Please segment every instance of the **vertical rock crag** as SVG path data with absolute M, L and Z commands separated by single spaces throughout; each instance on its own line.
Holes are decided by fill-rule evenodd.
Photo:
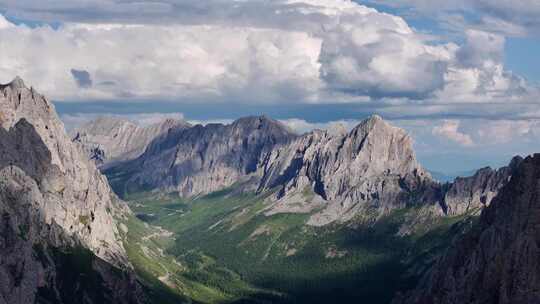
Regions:
M 129 266 L 116 223 L 116 218 L 124 216 L 128 212 L 125 205 L 112 194 L 106 180 L 95 167 L 70 140 L 51 103 L 32 88 L 27 88 L 21 78 L 16 78 L 12 83 L 0 86 L 0 212 L 2 217 L 0 227 L 0 303 L 32 303 L 36 301 L 64 301 L 70 291 L 60 289 L 67 284 L 80 284 L 80 289 L 72 300 L 87 298 L 90 304 L 103 300 L 124 303 L 139 302 L 133 296 L 137 285 L 129 275 Z M 90 256 L 97 256 L 87 261 L 100 273 L 101 286 L 109 293 L 96 294 L 85 288 L 89 286 L 87 280 L 76 275 L 71 279 L 60 275 L 60 268 L 67 266 L 53 254 L 57 248 L 79 248 Z M 114 275 L 113 267 L 127 270 L 124 275 Z
M 454 182 L 448 185 L 444 195 L 444 205 L 446 214 L 452 216 L 464 214 L 470 212 L 479 211 L 490 204 L 491 200 L 495 197 L 500 189 L 507 184 L 511 177 L 522 160 L 521 156 L 517 156 L 512 159 L 509 165 L 496 170 L 487 167 L 479 170 L 472 176 L 468 177 L 457 177 Z
M 538 258 L 540 254 L 540 176 L 540 154 L 536 154 L 520 162 L 508 184 L 504 186 L 488 207 L 484 209 L 477 224 L 466 234 L 457 236 L 452 245 L 432 267 L 424 277 L 415 290 L 397 299 L 394 303 L 441 303 L 486 303 L 513 304 L 540 303 L 540 263 Z

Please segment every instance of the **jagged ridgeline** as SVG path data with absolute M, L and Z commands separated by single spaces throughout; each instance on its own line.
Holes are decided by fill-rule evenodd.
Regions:
M 0 87 L 0 303 L 146 303 L 150 298 L 146 296 L 145 286 L 139 283 L 124 247 L 125 231 L 119 228 L 122 222 L 128 220 L 131 214 L 126 204 L 118 199 L 110 189 L 106 179 L 66 133 L 51 102 L 28 86 L 18 77 L 10 83 Z
M 477 224 L 465 234 L 455 238 L 453 244 L 437 261 L 426 274 L 414 290 L 398 297 L 393 303 L 409 303 L 413 304 L 436 303 L 446 304 L 455 303 L 486 303 L 515 304 L 538 303 L 540 299 L 540 282 L 538 278 L 540 271 L 539 255 L 540 229 L 540 153 L 525 159 L 516 168 L 510 181 L 493 200 L 490 206 L 483 211 Z
M 191 125 L 181 120 L 171 119 L 167 119 L 148 126 L 140 126 L 128 120 L 115 117 L 100 117 L 97 119 L 89 122 L 71 131 L 71 135 L 74 141 L 81 144 L 91 160 L 92 160 L 102 169 L 115 163 L 134 159 L 141 155 L 152 140 L 166 132 L 173 127 L 180 129 L 190 127 Z
M 497 169 L 483 168 L 474 175 L 443 184 L 436 181 L 417 163 L 409 134 L 376 116 L 370 117 L 351 130 L 315 131 L 298 136 L 279 122 L 264 116 L 242 118 L 230 124 L 191 125 L 183 121 L 167 120 L 145 127 L 115 117 L 101 118 L 76 129 L 68 137 L 51 103 L 18 78 L 0 89 L 0 303 L 177 303 L 194 301 L 204 303 L 392 303 L 532 303 L 538 298 L 535 276 L 537 255 L 534 205 L 538 202 L 538 157 L 514 158 L 508 167 Z M 113 193 L 109 184 L 126 200 L 127 204 Z M 107 180 L 99 171 L 98 167 L 109 176 Z
M 146 128 L 154 130 L 152 139 L 144 136 L 143 144 L 137 143 L 138 157 L 125 158 L 122 162 L 107 163 L 103 168 L 116 192 L 123 197 L 137 196 L 142 193 L 168 193 L 188 200 L 232 187 L 236 193 L 254 193 L 258 195 L 268 195 L 267 214 L 293 213 L 311 214 L 310 225 L 321 226 L 335 222 L 344 222 L 366 215 L 366 220 L 372 220 L 396 210 L 413 207 L 426 208 L 436 215 L 460 215 L 487 206 L 500 187 L 506 183 L 519 159 L 499 171 L 486 167 L 471 177 L 457 179 L 455 183 L 442 184 L 434 180 L 416 160 L 410 136 L 403 130 L 393 126 L 375 114 L 351 130 L 325 131 L 317 130 L 300 136 L 293 133 L 279 122 L 264 116 L 242 118 L 228 125 L 216 124 L 190 126 L 186 123 L 166 121 Z M 104 138 L 102 134 L 112 134 L 122 142 L 131 136 L 131 130 L 140 130 L 145 128 L 134 127 L 133 123 L 112 118 L 101 118 L 76 130 L 74 138 L 82 143 L 86 150 L 118 151 L 116 141 Z M 81 134 L 94 140 L 81 140 Z M 134 148 L 123 148 L 128 152 Z M 95 130 L 98 124 L 102 130 Z
M 138 151 L 134 154 L 118 152 L 113 160 L 100 160 L 99 164 L 117 193 L 126 199 L 138 218 L 155 231 L 150 236 L 138 235 L 128 251 L 137 258 L 135 263 L 155 265 L 149 273 L 197 301 L 212 303 L 248 302 L 325 303 L 331 302 L 390 303 L 396 294 L 411 289 L 441 253 L 450 245 L 453 237 L 469 230 L 477 217 L 515 173 L 522 159 L 517 156 L 508 166 L 499 169 L 483 168 L 471 177 L 461 177 L 450 183 L 440 184 L 417 162 L 409 134 L 375 115 L 366 119 L 350 131 L 343 129 L 327 131 L 316 130 L 302 135 L 295 134 L 279 122 L 264 116 L 242 118 L 230 124 L 189 125 L 183 122 L 162 122 L 149 127 L 141 127 L 116 118 L 102 118 L 77 129 L 72 138 L 88 151 Z M 137 148 L 126 144 L 119 150 L 115 142 L 130 142 L 131 130 L 149 129 L 154 130 L 136 144 Z

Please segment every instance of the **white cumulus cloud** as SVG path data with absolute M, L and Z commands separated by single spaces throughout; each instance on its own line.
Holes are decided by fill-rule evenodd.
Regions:
M 6 82 L 18 75 L 42 92 L 56 100 L 114 100 L 118 99 L 169 100 L 177 102 L 228 102 L 281 104 L 286 103 L 301 103 L 378 102 L 382 105 L 408 104 L 420 109 L 433 104 L 476 103 L 530 103 L 538 92 L 521 78 L 507 71 L 503 65 L 504 37 L 477 30 L 467 31 L 464 44 L 432 41 L 408 25 L 403 18 L 381 12 L 349 0 L 306 0 L 242 1 L 165 1 L 149 3 L 108 0 L 89 4 L 85 1 L 55 1 L 53 5 L 25 0 L 9 2 L 9 6 L 0 8 L 23 16 L 65 22 L 57 27 L 16 25 L 0 17 L 0 82 Z
M 442 125 L 437 126 L 433 128 L 433 134 L 446 138 L 460 145 L 465 146 L 473 146 L 474 143 L 470 135 L 462 133 L 459 129 L 460 122 L 456 120 L 445 120 Z

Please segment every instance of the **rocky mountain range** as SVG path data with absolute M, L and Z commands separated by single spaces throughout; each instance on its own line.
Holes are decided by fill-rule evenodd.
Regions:
M 488 205 L 502 187 L 508 183 L 510 178 L 517 169 L 523 158 L 519 156 L 515 156 L 511 161 L 509 165 L 495 170 L 488 167 L 480 169 L 473 175 L 469 177 L 458 177 L 450 184 L 446 188 L 443 199 L 444 203 L 445 213 L 452 216 L 462 214 L 476 210 L 480 210 Z
M 346 221 L 358 215 L 367 214 L 375 218 L 392 210 L 423 203 L 439 203 L 434 183 L 430 176 L 416 160 L 412 146 L 412 140 L 404 130 L 392 126 L 376 115 L 365 120 L 349 132 L 333 133 L 318 130 L 304 135 L 290 144 L 276 149 L 265 158 L 261 165 L 261 180 L 258 191 L 277 189 L 274 204 L 271 208 L 271 213 L 292 212 L 310 212 L 319 208 L 324 209 L 312 216 L 311 225 L 324 225 L 337 220 Z M 314 195 L 304 195 L 310 192 Z
M 70 302 L 99 303 L 104 300 L 121 303 L 137 303 L 143 299 L 137 296 L 139 288 L 132 275 L 118 227 L 117 219 L 124 217 L 129 211 L 124 203 L 117 199 L 110 189 L 106 179 L 69 138 L 50 101 L 31 88 L 26 87 L 22 79 L 17 78 L 8 84 L 0 86 L 0 209 L 1 216 L 0 235 L 0 303 L 31 303 Z M 86 270 L 93 279 L 77 272 Z M 73 273 L 65 273 L 66 268 L 73 268 Z M 71 262 L 80 258 L 84 261 L 75 264 Z M 72 293 L 64 290 L 72 286 Z
M 140 126 L 130 120 L 104 116 L 91 121 L 75 129 L 70 132 L 73 141 L 81 144 L 91 160 L 101 167 L 116 162 L 120 162 L 135 159 L 143 153 L 152 140 L 165 133 L 172 128 L 190 128 L 189 124 L 180 120 L 168 119 L 146 126 Z
M 206 194 L 240 184 L 245 190 L 260 193 L 272 192 L 267 211 L 268 215 L 283 213 L 313 213 L 310 224 L 320 226 L 336 221 L 345 222 L 355 218 L 375 219 L 397 209 L 424 206 L 437 216 L 453 216 L 475 211 L 488 205 L 499 189 L 507 182 L 519 160 L 515 158 L 510 166 L 498 170 L 483 168 L 471 177 L 457 178 L 453 183 L 439 183 L 416 160 L 411 138 L 405 131 L 391 125 L 375 114 L 351 130 L 313 131 L 300 136 L 294 134 L 279 122 L 265 117 L 249 117 L 240 119 L 229 125 L 217 124 L 190 126 L 182 124 L 169 128 L 167 132 L 154 137 L 139 157 L 109 166 L 105 171 L 114 187 L 120 195 L 144 191 L 176 193 L 181 197 L 187 198 Z M 92 132 L 93 128 L 86 128 L 85 137 L 96 138 L 100 134 Z M 114 122 L 109 120 L 108 126 L 119 124 Z
M 119 191 L 123 193 L 136 191 L 143 189 L 159 190 L 165 192 L 176 192 L 182 197 L 191 197 L 212 192 L 223 189 L 241 181 L 257 171 L 260 160 L 278 146 L 286 144 L 296 137 L 290 130 L 276 121 L 265 117 L 247 117 L 238 120 L 228 125 L 219 124 L 197 125 L 187 129 L 183 126 L 172 128 L 167 133 L 157 137 L 149 144 L 145 152 L 138 158 L 113 167 L 108 172 L 122 172 L 126 177 Z
M 470 177 L 460 177 L 449 183 L 438 183 L 416 160 L 412 140 L 404 130 L 393 126 L 375 114 L 351 130 L 313 131 L 299 136 L 277 121 L 264 116 L 241 118 L 230 124 L 190 125 L 181 121 L 168 120 L 146 127 L 112 117 L 100 118 L 81 127 L 68 137 L 51 102 L 17 78 L 0 89 L 0 303 L 142 303 L 147 301 L 147 294 L 136 275 L 126 250 L 127 228 L 122 222 L 134 218 L 126 204 L 113 193 L 109 184 L 121 195 L 149 193 L 186 199 L 196 204 L 197 198 L 220 191 L 218 197 L 243 207 L 205 211 L 203 223 L 190 223 L 206 228 L 196 233 L 201 239 L 237 237 L 245 232 L 248 237 L 237 241 L 250 243 L 264 235 L 282 237 L 282 230 L 273 231 L 271 223 L 283 215 L 306 216 L 305 224 L 316 230 L 332 223 L 351 228 L 350 222 L 374 224 L 402 210 L 416 210 L 389 239 L 406 237 L 428 219 L 481 214 L 478 222 L 454 235 L 455 239 L 426 273 L 416 288 L 397 297 L 395 303 L 532 303 L 540 297 L 537 291 L 537 224 L 535 219 L 540 177 L 540 154 L 524 159 L 516 156 L 508 166 L 499 169 L 483 168 Z M 151 256 L 148 247 L 141 245 L 140 249 L 147 262 L 160 267 L 165 259 L 180 269 L 186 267 L 157 247 Z M 302 248 L 300 240 L 280 239 L 285 247 L 285 259 L 294 257 Z M 165 217 L 176 216 L 181 220 L 187 205 L 167 204 Z M 345 258 L 349 252 L 332 245 L 326 251 L 325 259 Z M 149 242 L 153 235 L 168 236 L 172 233 L 158 228 L 149 236 L 141 235 L 139 241 Z M 172 274 L 165 268 L 165 275 L 158 280 L 175 287 L 168 278 Z M 276 239 L 272 240 L 261 259 L 266 261 Z M 252 206 L 247 192 L 262 205 Z M 306 237 L 302 228 L 295 231 L 295 237 Z M 108 180 L 100 173 L 97 166 L 108 175 Z M 286 222 L 297 230 L 297 222 Z

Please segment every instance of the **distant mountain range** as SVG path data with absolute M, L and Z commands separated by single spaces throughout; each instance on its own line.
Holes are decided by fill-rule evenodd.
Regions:
M 372 116 L 351 130 L 326 131 L 316 130 L 298 137 L 278 121 L 263 116 L 242 118 L 229 125 L 217 124 L 191 126 L 181 122 L 165 121 L 145 129 L 136 127 L 132 123 L 113 118 L 101 118 L 75 131 L 73 140 L 81 143 L 86 151 L 102 151 L 111 158 L 99 159 L 90 153 L 90 157 L 102 165 L 118 195 L 125 196 L 143 191 L 167 193 L 176 193 L 179 197 L 188 198 L 208 194 L 240 183 L 246 192 L 272 193 L 267 213 L 310 213 L 315 210 L 320 210 L 311 216 L 310 225 L 325 225 L 336 221 L 345 222 L 353 218 L 369 214 L 369 219 L 377 218 L 394 210 L 414 206 L 426 206 L 441 215 L 457 215 L 486 206 L 511 175 L 511 169 L 496 170 L 485 168 L 467 178 L 458 178 L 455 183 L 443 184 L 432 177 L 416 160 L 411 139 L 404 130 L 392 126 L 378 116 Z M 138 132 L 146 135 L 137 137 Z M 141 140 L 128 140 L 133 137 Z
M 540 156 L 515 157 L 508 166 L 495 170 L 488 167 L 446 183 L 428 173 L 416 159 L 408 134 L 374 115 L 351 130 L 316 131 L 299 136 L 277 121 L 264 116 L 242 118 L 230 124 L 193 125 L 170 119 L 145 128 L 118 118 L 98 118 L 67 135 L 51 103 L 19 78 L 0 87 L 0 279 L 0 303 L 110 303 L 245 302 L 326 303 L 330 301 L 347 302 L 368 299 L 370 303 L 484 303 L 535 303 L 538 299 L 538 239 L 536 207 L 539 203 Z M 119 199 L 111 188 L 129 203 Z
M 182 121 L 171 119 L 166 119 L 158 123 L 142 127 L 128 120 L 109 117 L 100 117 L 81 126 L 71 131 L 70 134 L 74 142 L 81 143 L 89 157 L 92 160 L 100 167 L 114 163 L 134 159 L 140 156 L 145 150 L 152 140 L 166 132 L 173 127 L 182 128 L 187 128 L 191 126 L 187 123 Z

